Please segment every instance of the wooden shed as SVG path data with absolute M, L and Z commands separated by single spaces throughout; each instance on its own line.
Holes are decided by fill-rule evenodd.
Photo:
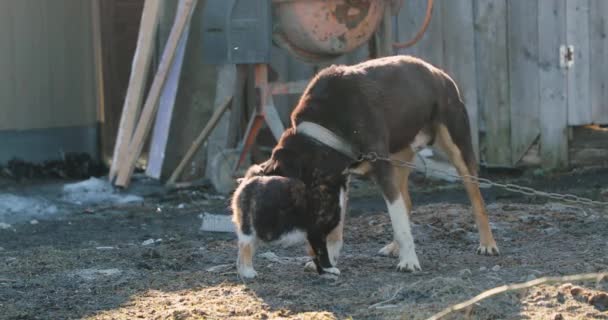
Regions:
M 69 0 L 18 0 L 1 0 L 0 8 L 0 164 L 14 157 L 33 162 L 59 158 L 63 152 L 85 152 L 94 156 L 98 155 L 97 129 L 99 97 L 95 58 L 92 17 L 93 1 Z
M 528 1 L 486 0 L 436 0 L 431 24 L 421 41 L 411 48 L 397 52 L 419 56 L 446 70 L 459 84 L 472 120 L 474 144 L 481 163 L 488 166 L 512 167 L 529 163 L 555 167 L 572 163 L 572 145 L 579 126 L 589 124 L 608 124 L 608 75 L 607 2 L 603 0 L 535 0 Z M 14 156 L 33 162 L 56 158 L 63 152 L 87 152 L 95 157 L 111 155 L 126 90 L 144 0 L 0 0 L 0 165 Z M 166 160 L 170 167 L 179 161 L 192 140 L 201 130 L 213 110 L 219 66 L 205 65 L 201 60 L 203 50 L 200 29 L 203 5 L 209 2 L 200 0 L 192 22 L 176 106 L 176 117 L 173 121 Z M 306 64 L 274 46 L 270 64 L 281 81 L 308 80 L 322 65 Z M 427 0 L 405 0 L 399 14 L 393 18 L 395 41 L 410 40 L 423 21 Z M 177 1 L 164 3 L 157 48 L 160 53 L 175 11 Z M 275 101 L 285 123 L 298 96 L 278 96 Z M 205 173 L 205 161 L 218 152 L 218 146 L 208 144 L 198 157 L 196 176 Z M 332 63 L 355 63 L 368 58 L 368 48 L 364 46 Z

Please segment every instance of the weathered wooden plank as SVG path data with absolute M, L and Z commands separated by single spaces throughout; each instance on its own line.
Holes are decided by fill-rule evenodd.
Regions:
M 83 119 L 92 115 L 85 112 L 85 108 L 91 108 L 94 114 L 94 106 L 85 106 L 85 102 L 84 95 L 87 94 L 86 90 L 87 86 L 84 68 L 91 68 L 92 63 L 87 65 L 85 61 L 85 39 L 89 39 L 91 35 L 80 28 L 75 28 L 74 25 L 81 25 L 82 21 L 89 24 L 90 20 L 81 20 L 83 12 L 83 2 L 76 0 L 64 0 L 60 7 L 65 13 L 65 21 L 55 21 L 62 26 L 62 35 L 60 39 L 66 43 L 61 52 L 65 57 L 64 64 L 61 69 L 55 69 L 54 72 L 64 73 L 62 77 L 66 80 L 66 85 L 60 87 L 62 91 L 57 97 L 62 100 L 62 104 L 56 104 L 56 108 L 54 111 L 57 119 L 56 123 L 61 122 L 61 126 L 72 126 L 81 124 Z M 90 123 L 94 123 L 94 115 Z
M 79 103 L 76 105 L 80 107 L 81 117 L 81 124 L 90 125 L 97 125 L 97 119 L 96 83 L 95 74 L 95 59 L 92 24 L 92 1 L 80 1 L 78 7 L 80 12 L 76 19 L 81 27 L 78 42 L 80 46 L 81 57 L 80 58 L 81 68 L 80 81 L 82 85 L 82 89 L 78 95 Z
M 540 133 L 539 124 L 539 100 L 540 94 L 539 89 L 538 50 L 538 3 L 534 1 L 508 1 L 508 43 L 510 83 L 509 82 L 510 92 L 511 139 L 512 163 L 517 163 L 525 154 Z
M 470 120 L 472 137 L 474 150 L 478 160 L 479 158 L 479 142 L 477 89 L 475 57 L 474 35 L 473 20 L 473 9 L 472 2 L 468 1 L 446 1 L 442 3 L 441 11 L 435 11 L 434 18 L 442 20 L 444 40 L 443 45 L 443 66 L 446 71 L 457 83 L 463 100 L 466 106 Z
M 476 32 L 475 44 L 477 68 L 477 79 L 479 107 L 485 123 L 485 138 L 481 142 L 483 146 L 482 157 L 488 166 L 508 166 L 512 165 L 510 127 L 511 121 L 509 87 L 507 36 L 507 5 L 505 0 L 479 0 L 474 2 L 474 17 Z
M 65 3 L 62 5 L 50 5 L 47 9 L 49 15 L 53 17 L 53 20 L 49 20 L 47 25 L 45 26 L 48 33 L 54 35 L 53 49 L 48 51 L 48 60 L 51 64 L 50 77 L 51 98 L 50 103 L 54 106 L 63 106 L 65 113 L 71 113 L 75 111 L 72 109 L 73 97 L 74 93 L 70 91 L 71 84 L 70 77 L 71 66 L 70 45 L 69 33 L 67 33 L 70 23 L 70 14 L 74 12 L 71 8 L 72 3 Z M 62 116 L 59 113 L 57 117 Z
M 228 139 L 228 132 L 230 128 L 230 110 L 227 110 L 223 116 L 219 120 L 217 124 L 208 137 L 206 144 L 206 157 L 205 176 L 210 178 L 216 189 L 220 189 L 222 182 L 215 179 L 218 168 L 214 165 L 216 156 L 222 152 L 226 147 L 226 143 Z M 237 67 L 233 64 L 225 64 L 217 67 L 218 69 L 217 81 L 214 100 L 214 112 L 218 109 L 222 107 L 222 103 L 231 97 L 235 97 L 235 89 L 237 86 Z M 235 106 L 234 100 L 232 100 L 231 106 Z
M 590 0 L 590 25 L 589 29 L 590 45 L 590 101 L 592 112 L 592 119 L 594 123 L 604 124 L 608 124 L 608 36 L 608 1 L 604 0 Z
M 93 0 L 91 3 L 91 11 L 90 13 L 91 17 L 92 39 L 91 37 L 94 65 L 95 97 L 95 101 L 97 113 L 97 120 L 101 123 L 105 123 L 105 104 L 104 87 L 103 78 L 104 80 L 103 71 L 102 28 L 101 15 L 102 13 L 100 0 Z M 101 133 L 102 146 L 109 142 L 104 140 L 105 136 Z
M 580 125 L 592 123 L 592 113 L 590 101 L 590 89 L 589 36 L 589 0 L 568 0 L 566 3 L 566 41 L 568 45 L 574 46 L 574 63 L 568 73 L 568 121 L 569 125 Z
M 150 64 L 152 59 L 154 39 L 157 29 L 161 4 L 161 0 L 146 0 L 142 14 L 136 51 L 133 58 L 127 93 L 124 103 L 115 145 L 113 157 L 108 179 L 112 182 L 118 173 L 119 168 L 127 159 L 131 140 L 141 105 Z
M 36 0 L 23 0 L 25 1 L 10 2 L 13 6 L 14 55 L 16 95 L 16 105 L 12 106 L 15 111 L 12 119 L 14 127 L 21 128 L 44 128 L 49 121 L 48 104 L 45 108 L 41 108 L 43 101 L 43 90 L 47 74 L 41 75 L 46 60 L 43 55 L 44 49 L 42 45 L 42 10 Z M 35 113 L 36 117 L 32 117 Z
M 559 46 L 565 43 L 566 29 L 565 31 L 566 7 L 566 0 L 544 0 L 538 2 L 539 8 L 539 62 L 540 72 L 539 76 L 540 100 L 540 107 L 539 111 L 541 132 L 540 140 L 543 165 L 550 168 L 565 166 L 568 161 L 568 148 L 567 125 L 568 116 L 567 105 L 567 75 L 565 69 L 560 68 L 559 57 Z
M 14 35 L 13 24 L 14 14 L 12 9 L 13 5 L 13 1 L 0 1 L 0 70 L 3 70 L 0 73 L 0 109 L 3 110 L 3 114 L 0 118 L 0 130 L 13 129 L 15 124 L 11 110 L 14 106 L 16 101 L 15 88 L 16 83 L 15 78 L 15 67 L 14 62 L 15 58 L 14 53 Z
M 190 22 L 197 0 L 183 0 L 184 4 L 176 17 L 175 23 L 165 47 L 163 53 L 159 66 L 143 108 L 141 116 L 134 131 L 125 161 L 120 166 L 115 183 L 117 186 L 126 187 L 129 185 L 137 160 L 141 154 L 145 142 L 150 130 L 153 119 L 157 110 L 157 103 L 170 66 L 175 56 L 177 45 L 186 26 Z
M 190 26 L 187 25 L 178 44 L 176 56 L 171 66 L 166 83 L 159 99 L 159 105 L 151 140 L 146 175 L 160 180 L 164 160 L 166 147 L 169 136 L 171 122 L 173 117 L 173 111 L 177 94 L 184 56 L 185 50 L 189 35 Z
M 439 66 L 443 66 L 443 41 L 444 39 L 442 29 L 442 7 L 446 3 L 442 1 L 435 1 L 431 21 L 424 35 L 419 42 L 409 48 L 396 50 L 396 53 L 403 54 L 410 54 L 424 59 L 435 65 Z M 421 27 L 424 19 L 428 0 L 409 0 L 400 11 L 397 21 L 398 25 L 397 32 L 397 40 L 400 42 L 406 42 L 413 38 Z

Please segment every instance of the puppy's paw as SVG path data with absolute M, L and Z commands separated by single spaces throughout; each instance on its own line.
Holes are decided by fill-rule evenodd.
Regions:
M 316 272 L 317 272 L 317 268 L 315 263 L 313 262 L 315 261 L 309 261 L 305 264 L 304 269 L 305 271 Z
M 337 280 L 340 274 L 340 270 L 334 267 L 333 267 L 331 268 L 325 268 L 323 269 L 324 273 L 320 274 L 321 278 L 332 280 Z
M 488 245 L 480 245 L 477 250 L 477 254 L 481 255 L 492 256 L 496 256 L 500 255 L 499 249 L 497 247 L 495 243 Z
M 238 271 L 238 272 L 243 278 L 250 279 L 257 277 L 257 272 L 252 268 L 240 268 Z
M 399 246 L 397 242 L 393 241 L 392 242 L 386 245 L 386 246 L 379 250 L 378 254 L 389 257 L 398 257 L 399 255 Z
M 339 269 L 335 267 L 330 267 L 332 268 L 324 268 L 323 270 L 325 273 L 332 274 L 337 276 L 340 275 L 340 271 Z

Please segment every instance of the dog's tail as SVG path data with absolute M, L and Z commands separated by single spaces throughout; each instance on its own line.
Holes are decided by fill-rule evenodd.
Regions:
M 451 78 L 447 77 L 445 81 L 445 97 L 443 97 L 444 111 L 440 113 L 444 118 L 440 120 L 446 126 L 453 141 L 460 150 L 464 161 L 468 168 L 471 174 L 476 175 L 477 171 L 477 163 L 472 142 L 470 121 L 466 107 L 461 98 L 457 85 Z

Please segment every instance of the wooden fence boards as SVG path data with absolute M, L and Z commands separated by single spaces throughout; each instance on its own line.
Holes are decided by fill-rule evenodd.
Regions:
M 594 123 L 603 124 L 608 124 L 608 27 L 608 1 L 604 0 L 590 0 L 589 20 L 590 70 L 590 102 L 592 113 L 592 119 Z
M 481 141 L 484 151 L 484 161 L 491 166 L 511 166 L 510 125 L 511 121 L 510 110 L 507 34 L 507 23 L 505 14 L 507 7 L 506 0 L 480 0 L 474 2 L 474 22 L 477 33 L 475 43 L 477 67 L 477 81 L 479 106 L 485 123 L 485 139 Z
M 538 58 L 539 51 L 538 40 L 538 3 L 534 1 L 508 1 L 508 40 L 509 48 L 508 53 L 510 101 L 511 162 L 515 164 L 522 158 L 540 133 L 539 124 L 539 81 Z
M 540 71 L 539 80 L 540 98 L 541 140 L 540 138 L 542 160 L 545 165 L 551 167 L 566 165 L 568 158 L 567 122 L 568 118 L 567 84 L 566 71 L 560 67 L 558 51 L 559 47 L 565 43 L 566 29 L 565 31 L 566 19 L 565 11 L 566 5 L 565 0 L 544 0 L 538 2 L 539 8 L 539 61 Z
M 471 1 L 446 1 L 442 3 L 441 11 L 435 11 L 435 19 L 440 18 L 442 21 L 442 35 L 451 35 L 455 29 L 459 32 L 451 36 L 445 36 L 443 43 L 443 67 L 448 74 L 455 80 L 459 87 L 460 93 L 466 106 L 470 120 L 471 128 L 471 133 L 475 154 L 479 160 L 479 140 L 478 117 L 479 110 L 478 105 L 475 51 L 475 34 L 472 22 L 473 20 L 473 6 Z
M 574 63 L 568 71 L 568 125 L 582 125 L 592 123 L 592 113 L 590 101 L 590 69 L 589 58 L 590 54 L 589 19 L 589 0 L 567 0 L 565 9 L 566 19 L 566 40 L 564 43 L 574 46 Z

